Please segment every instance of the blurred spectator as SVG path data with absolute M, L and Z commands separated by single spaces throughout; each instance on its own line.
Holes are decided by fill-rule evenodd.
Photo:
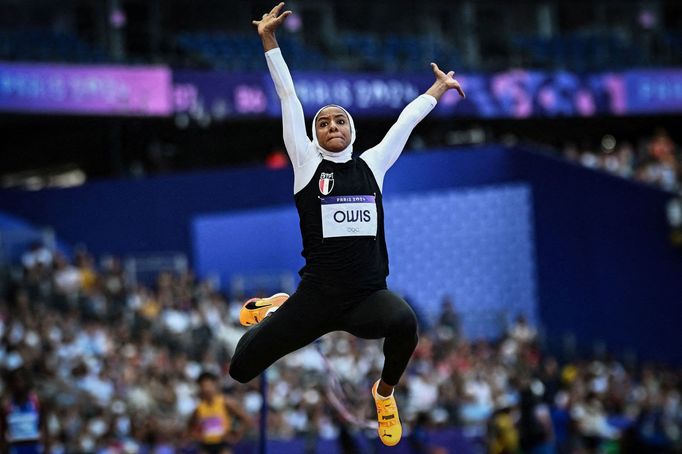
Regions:
M 89 294 L 94 290 L 97 283 L 97 275 L 94 264 L 93 258 L 89 255 L 85 249 L 81 249 L 76 252 L 74 263 L 78 269 L 81 281 L 81 287 L 84 293 Z
M 438 328 L 443 336 L 449 336 L 455 340 L 459 339 L 461 334 L 460 329 L 461 329 L 460 324 L 459 316 L 455 311 L 453 299 L 449 296 L 443 297 L 442 310 L 438 322 Z
M 659 129 L 649 143 L 647 147 L 647 155 L 637 170 L 637 178 L 647 182 L 655 184 L 667 190 L 672 191 L 679 188 L 679 183 L 680 169 L 679 162 L 675 154 L 675 145 L 665 130 Z
M 616 429 L 608 424 L 607 420 L 607 416 L 602 403 L 598 398 L 596 393 L 588 393 L 583 401 L 575 405 L 573 409 L 572 416 L 576 422 L 581 438 L 582 445 L 587 452 L 598 452 L 603 441 L 609 439 L 618 437 L 619 433 Z
M 30 270 L 37 266 L 41 266 L 45 268 L 51 266 L 53 257 L 51 251 L 39 242 L 35 242 L 30 246 L 29 250 L 24 253 L 21 258 L 22 264 L 25 268 Z
M 520 446 L 523 452 L 534 454 L 550 454 L 554 452 L 554 437 L 552 423 L 548 407 L 541 401 L 545 390 L 542 382 L 536 379 L 532 379 L 524 384 L 520 394 Z
M 487 439 L 488 451 L 489 454 L 513 454 L 519 452 L 519 434 L 516 425 L 512 404 L 501 398 L 499 404 L 491 416 L 488 427 Z
M 79 291 L 82 287 L 81 276 L 79 269 L 69 263 L 63 255 L 58 253 L 54 258 L 54 272 L 53 276 L 55 287 L 55 292 L 70 301 L 74 301 L 74 304 Z
M 189 424 L 189 431 L 199 443 L 201 454 L 230 454 L 232 451 L 231 447 L 242 438 L 252 424 L 250 419 L 240 404 L 232 399 L 224 396 L 218 387 L 218 376 L 210 372 L 202 372 L 197 380 L 199 387 L 199 402 L 191 417 Z M 233 427 L 236 421 L 236 429 Z
M 509 337 L 513 340 L 521 344 L 527 344 L 534 341 L 537 335 L 536 330 L 529 325 L 528 321 L 525 316 L 526 315 L 520 314 L 517 318 L 515 322 L 511 327 L 509 333 Z
M 588 148 L 580 151 L 573 144 L 565 144 L 562 155 L 567 159 L 578 162 L 584 166 L 596 169 L 600 169 L 625 178 L 634 178 L 641 181 L 658 186 L 669 191 L 675 191 L 682 188 L 682 169 L 679 151 L 669 135 L 665 130 L 658 128 L 651 139 L 643 141 L 638 153 L 629 142 L 625 141 L 619 143 L 610 135 L 604 136 L 600 150 Z
M 39 454 L 45 452 L 50 452 L 50 439 L 47 429 L 47 414 L 34 389 L 30 375 L 26 368 L 18 368 L 8 372 L 7 393 L 2 402 L 2 409 L 0 413 L 0 451 L 21 454 Z

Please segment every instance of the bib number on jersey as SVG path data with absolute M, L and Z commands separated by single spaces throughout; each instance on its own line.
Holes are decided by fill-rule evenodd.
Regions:
M 320 197 L 321 203 L 322 227 L 323 238 L 329 238 L 355 236 L 377 236 L 377 212 L 375 196 L 363 195 L 353 195 L 351 196 L 334 196 Z
M 40 438 L 39 415 L 36 411 L 27 411 L 25 412 L 12 412 L 7 416 L 7 420 L 9 436 L 9 441 L 14 442 L 37 440 Z

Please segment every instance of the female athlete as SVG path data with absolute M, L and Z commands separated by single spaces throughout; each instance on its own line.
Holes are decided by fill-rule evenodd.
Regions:
M 393 391 L 405 369 L 417 343 L 417 322 L 414 312 L 404 300 L 387 289 L 388 257 L 384 234 L 382 188 L 385 174 L 400 155 L 412 130 L 432 109 L 447 90 L 455 88 L 463 98 L 465 94 L 451 72 L 445 73 L 434 63 L 430 64 L 436 79 L 430 88 L 404 108 L 397 121 L 379 144 L 356 157 L 352 155 L 356 132 L 352 117 L 343 107 L 329 104 L 318 111 L 312 122 L 312 141 L 307 137 L 302 106 L 295 93 L 294 84 L 275 37 L 275 32 L 291 12 L 283 11 L 283 2 L 254 22 L 262 41 L 269 70 L 281 102 L 284 142 L 294 168 L 294 198 L 300 219 L 305 265 L 300 272 L 301 281 L 294 295 L 278 294 L 266 299 L 251 299 L 244 304 L 239 318 L 245 326 L 255 325 L 239 341 L 231 363 L 230 375 L 242 384 L 253 379 L 278 359 L 312 342 L 326 333 L 341 330 L 366 339 L 385 338 L 383 349 L 385 360 L 381 376 L 373 385 L 371 392 L 376 404 L 379 436 L 384 445 L 394 446 L 400 441 L 402 430 Z

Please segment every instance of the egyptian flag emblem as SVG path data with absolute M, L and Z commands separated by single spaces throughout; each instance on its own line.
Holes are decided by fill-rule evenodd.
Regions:
M 332 173 L 321 173 L 319 183 L 319 187 L 320 191 L 323 195 L 327 195 L 331 193 L 334 185 L 333 171 Z

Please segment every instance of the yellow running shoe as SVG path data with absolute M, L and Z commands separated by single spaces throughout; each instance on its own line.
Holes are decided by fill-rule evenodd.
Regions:
M 377 409 L 378 429 L 378 434 L 383 444 L 389 446 L 394 446 L 398 444 L 401 438 L 402 432 L 402 428 L 399 416 L 395 397 L 392 395 L 386 398 L 378 395 L 377 390 L 379 380 L 372 386 L 372 393 Z
M 268 298 L 252 298 L 245 302 L 240 312 L 240 321 L 241 325 L 246 326 L 254 325 L 262 321 L 270 311 L 276 310 L 280 306 L 289 298 L 289 295 L 285 293 L 278 293 Z

